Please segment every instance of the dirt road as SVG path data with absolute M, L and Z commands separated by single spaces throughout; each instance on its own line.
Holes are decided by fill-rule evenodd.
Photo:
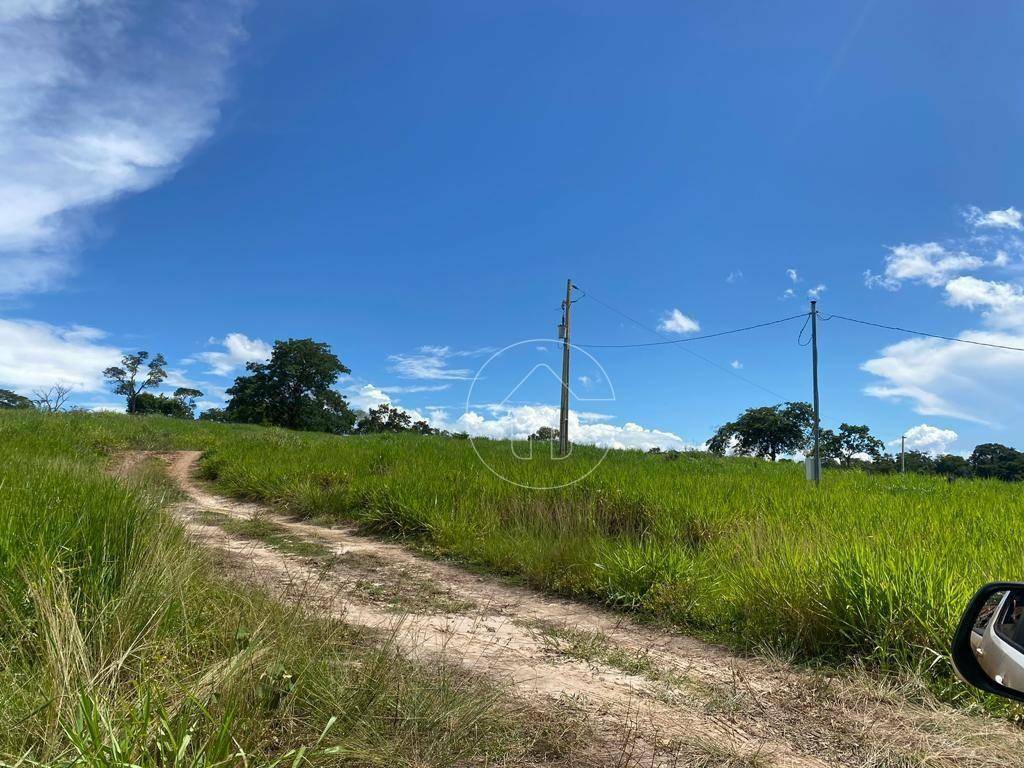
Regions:
M 210 492 L 193 478 L 200 453 L 183 452 L 167 456 L 169 471 L 188 496 L 174 507 L 194 536 L 233 565 L 233 571 L 287 600 L 300 600 L 342 616 L 346 622 L 392 633 L 409 656 L 444 653 L 478 672 L 503 680 L 516 695 L 542 706 L 559 699 L 584 712 L 604 740 L 623 745 L 633 765 L 884 766 L 1002 766 L 1024 764 L 1024 735 L 1006 723 L 963 715 L 916 691 L 912 697 L 864 679 L 822 676 L 779 663 L 743 657 L 684 636 L 639 625 L 627 617 L 571 601 L 558 599 L 418 556 L 400 546 L 365 537 L 343 528 L 326 528 L 281 516 L 268 507 L 224 498 Z

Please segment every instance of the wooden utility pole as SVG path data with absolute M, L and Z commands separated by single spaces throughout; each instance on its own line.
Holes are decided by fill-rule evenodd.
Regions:
M 810 304 L 811 322 L 813 386 L 813 399 L 814 421 L 813 429 L 814 457 L 812 472 L 812 478 L 816 485 L 820 485 L 821 473 L 820 440 L 820 412 L 818 378 L 817 316 L 816 300 L 811 300 Z
M 562 323 L 559 330 L 563 343 L 561 401 L 560 408 L 559 433 L 559 456 L 564 457 L 568 455 L 569 447 L 569 387 L 570 365 L 570 325 L 572 282 L 570 278 L 567 282 L 566 296 L 563 306 L 563 314 Z

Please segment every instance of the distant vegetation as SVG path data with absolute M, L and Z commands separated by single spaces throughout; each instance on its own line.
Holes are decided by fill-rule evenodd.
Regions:
M 352 373 L 327 344 L 309 339 L 276 340 L 269 361 L 246 363 L 246 374 L 235 379 L 225 408 L 207 408 L 198 417 L 205 422 L 258 424 L 303 431 L 364 435 L 401 432 L 469 438 L 466 432 L 451 433 L 435 428 L 387 402 L 365 412 L 353 411 L 345 397 L 334 388 L 340 376 Z M 899 472 L 940 475 L 951 481 L 973 477 L 1009 481 L 1024 481 L 1024 453 L 996 442 L 978 445 L 969 457 L 952 454 L 932 455 L 911 449 L 902 455 L 885 452 L 885 443 L 871 434 L 869 426 L 843 423 L 835 430 L 820 430 L 820 447 L 823 466 L 884 474 Z M 754 456 L 774 461 L 801 454 L 813 456 L 813 407 L 800 401 L 747 409 L 734 420 L 721 426 L 706 443 L 706 451 L 719 456 Z M 167 377 L 164 355 L 142 351 L 122 357 L 122 364 L 103 371 L 115 394 L 125 396 L 127 413 L 140 415 L 155 414 L 184 419 L 195 419 L 196 400 L 204 396 L 198 389 L 178 387 L 171 396 L 144 391 L 158 387 Z M 0 388 L 0 408 L 35 408 L 51 413 L 63 410 L 72 389 L 58 383 L 29 397 Z M 527 438 L 532 441 L 558 440 L 559 430 L 543 425 Z M 671 457 L 679 453 L 656 448 L 649 451 Z

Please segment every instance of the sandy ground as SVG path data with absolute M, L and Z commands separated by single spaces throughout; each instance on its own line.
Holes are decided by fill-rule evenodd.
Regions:
M 776 662 L 748 658 L 685 636 L 649 627 L 600 608 L 555 598 L 416 555 L 398 545 L 382 542 L 344 529 L 312 525 L 280 515 L 271 508 L 216 496 L 194 479 L 199 452 L 165 454 L 170 473 L 188 496 L 174 508 L 197 540 L 222 556 L 230 570 L 281 597 L 340 615 L 348 623 L 387 632 L 411 657 L 443 653 L 477 672 L 499 679 L 516 695 L 540 707 L 559 701 L 585 714 L 601 740 L 621 746 L 613 762 L 632 765 L 869 766 L 1024 766 L 1024 734 L 1006 723 L 959 713 L 917 692 L 911 700 L 898 689 L 886 689 L 866 678 L 828 677 Z M 230 519 L 273 521 L 292 546 L 238 537 L 223 530 L 223 521 Z M 296 542 L 314 546 L 317 557 L 291 553 Z

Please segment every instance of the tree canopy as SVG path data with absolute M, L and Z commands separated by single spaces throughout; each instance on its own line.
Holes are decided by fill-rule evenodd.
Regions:
M 1010 447 L 996 443 L 987 443 L 976 446 L 968 461 L 975 476 L 985 478 L 993 478 L 1010 481 L 1018 481 L 1024 479 L 1024 454 Z
M 813 423 L 813 407 L 805 402 L 788 402 L 783 404 L 747 409 L 739 418 L 720 427 L 708 443 L 708 451 L 723 456 L 730 450 L 738 454 L 765 457 L 773 461 L 781 454 L 795 453 L 805 449 L 808 441 L 808 433 Z
M 0 409 L 15 409 L 34 408 L 33 402 L 28 398 L 6 389 L 0 389 Z
M 133 355 L 129 354 L 122 357 L 121 366 L 112 366 L 104 370 L 103 375 L 113 386 L 114 393 L 125 396 L 127 401 L 127 411 L 131 414 L 137 413 L 137 402 L 139 394 L 148 388 L 157 388 L 166 377 L 166 361 L 162 354 L 158 354 L 150 360 L 148 351 L 140 351 Z
M 332 352 L 328 344 L 307 339 L 290 339 L 275 342 L 270 360 L 265 363 L 249 362 L 245 365 L 249 375 L 239 376 L 227 393 L 231 398 L 225 410 L 229 421 L 273 425 L 297 430 L 348 433 L 356 419 L 344 397 L 332 388 L 340 375 L 351 372 Z
M 369 410 L 358 422 L 356 426 L 356 431 L 363 434 L 392 433 L 412 430 L 412 419 L 409 414 L 387 403 L 381 403 L 376 407 Z
M 837 461 L 843 466 L 847 468 L 851 467 L 859 456 L 865 455 L 874 461 L 880 460 L 884 454 L 885 445 L 881 440 L 871 435 L 869 427 L 865 425 L 852 425 L 844 422 L 840 425 L 838 433 L 826 428 L 820 431 L 821 456 L 823 460 L 832 460 Z
M 177 388 L 174 392 L 172 398 L 162 393 L 158 395 L 145 392 L 139 394 L 136 401 L 136 414 L 159 414 L 175 418 L 194 419 L 195 399 L 204 395 L 201 391 L 191 388 Z

